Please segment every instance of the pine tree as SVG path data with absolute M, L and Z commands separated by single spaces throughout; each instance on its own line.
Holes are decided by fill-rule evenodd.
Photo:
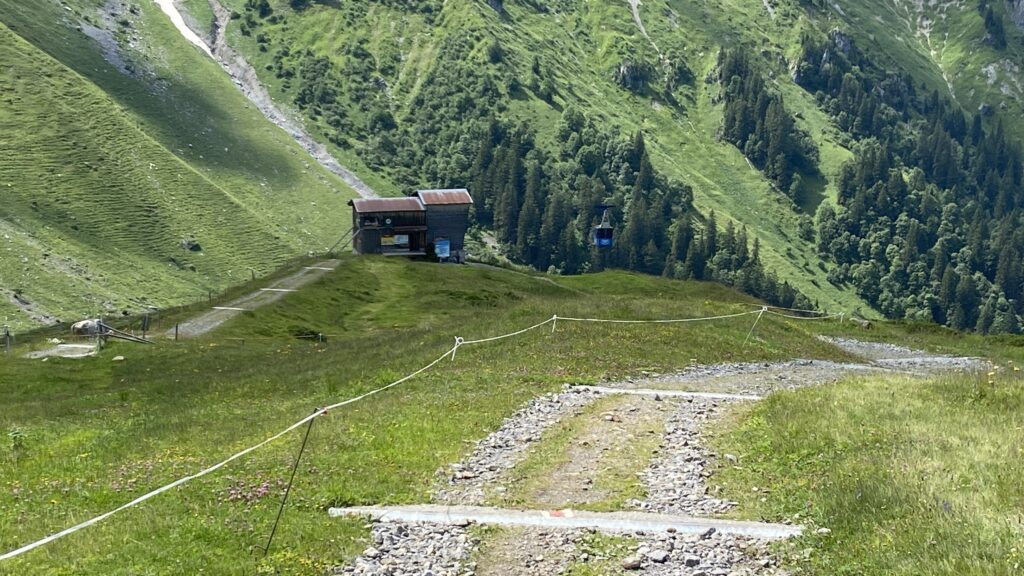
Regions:
M 704 257 L 709 259 L 714 256 L 718 249 L 717 230 L 717 224 L 714 209 L 709 214 L 705 226 L 703 248 Z
M 516 255 L 519 260 L 537 266 L 537 256 L 539 244 L 538 240 L 541 224 L 541 217 L 539 207 L 542 194 L 541 185 L 542 174 L 539 162 L 535 159 L 531 159 L 528 163 L 527 183 L 522 206 L 519 212 L 516 237 Z
M 994 293 L 985 298 L 985 302 L 981 308 L 975 328 L 974 329 L 982 334 L 988 334 L 993 324 L 995 318 L 997 297 Z
M 958 282 L 956 292 L 956 299 L 954 307 L 954 315 L 952 321 L 952 326 L 960 330 L 973 328 L 977 322 L 979 311 L 979 298 L 977 284 L 972 275 L 968 273 L 962 273 Z
M 693 238 L 693 231 L 689 216 L 683 215 L 677 221 L 675 228 L 670 255 L 671 260 L 681 263 L 686 257 L 690 245 Z
M 705 260 L 703 246 L 705 242 L 695 240 L 690 242 L 683 265 L 681 274 L 684 279 L 692 279 L 699 280 L 704 279 L 705 269 Z
M 561 266 L 558 242 L 562 230 L 567 227 L 570 219 L 562 192 L 557 191 L 549 194 L 540 229 L 538 241 L 538 260 L 537 264 L 539 269 L 546 270 L 550 265 Z

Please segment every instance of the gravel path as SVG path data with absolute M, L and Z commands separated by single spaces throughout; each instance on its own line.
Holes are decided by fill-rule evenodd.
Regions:
M 646 456 L 661 435 L 666 420 L 674 407 L 674 403 L 643 396 L 617 394 L 593 406 L 601 411 L 590 409 L 581 417 L 573 420 L 574 431 L 571 440 L 559 458 L 564 460 L 561 464 L 544 473 L 539 484 L 535 480 L 522 487 L 512 486 L 513 501 L 519 496 L 532 507 L 561 509 L 565 508 L 576 509 L 596 505 L 617 495 L 610 487 L 623 480 L 635 478 L 635 471 L 646 464 Z
M 304 267 L 292 274 L 273 283 L 264 289 L 257 290 L 180 324 L 177 329 L 173 328 L 164 333 L 166 337 L 192 338 L 205 334 L 246 310 L 251 310 L 271 303 L 283 298 L 286 294 L 312 282 L 338 266 L 341 260 L 332 259 Z
M 724 402 L 700 399 L 688 399 L 683 401 L 670 417 L 666 425 L 666 433 L 657 456 L 641 477 L 648 496 L 644 499 L 632 501 L 631 505 L 640 510 L 670 514 L 681 514 L 702 517 L 721 515 L 737 503 L 719 499 L 707 493 L 706 479 L 711 473 L 707 470 L 716 456 L 701 443 L 701 429 L 719 415 Z
M 587 404 L 618 389 L 679 390 L 764 396 L 775 391 L 826 384 L 851 375 L 877 373 L 924 374 L 954 370 L 988 370 L 988 363 L 981 359 L 940 356 L 894 345 L 833 338 L 828 341 L 865 359 L 863 364 L 805 360 L 771 363 L 739 363 L 691 367 L 672 374 L 645 374 L 641 378 L 606 384 L 600 391 L 572 389 L 534 399 L 478 445 L 467 459 L 442 472 L 434 502 L 452 505 L 481 505 L 491 490 L 504 490 L 504 479 L 548 427 L 562 419 L 582 414 Z M 606 570 L 610 557 L 593 557 L 586 552 L 588 529 L 517 528 L 504 530 L 482 543 L 465 536 L 465 526 L 444 526 L 409 528 L 410 539 L 424 529 L 426 542 L 409 542 L 403 538 L 359 558 L 346 574 L 362 574 L 541 575 L 565 573 L 573 565 L 597 562 Z M 707 484 L 716 455 L 702 444 L 702 430 L 716 421 L 736 399 L 699 397 L 665 398 L 658 404 L 671 409 L 665 421 L 663 438 L 648 468 L 639 474 L 647 495 L 628 504 L 637 511 L 660 514 L 714 517 L 730 510 L 736 503 L 718 498 Z M 665 532 L 627 534 L 628 554 L 613 559 L 623 571 L 662 576 L 777 576 L 787 574 L 771 555 L 768 540 L 724 534 L 711 529 L 701 535 Z M 592 450 L 577 450 L 574 454 L 591 460 L 589 468 L 599 461 Z M 385 569 L 375 554 L 400 559 Z M 579 463 L 561 467 L 571 471 L 590 469 Z M 566 478 L 551 479 L 553 485 L 565 484 Z M 450 550 L 441 551 L 436 548 L 445 541 Z M 571 474 L 575 478 L 586 480 L 587 474 Z M 543 501 L 557 508 L 558 502 Z M 375 525 L 374 534 L 383 529 Z
M 630 570 L 641 570 L 644 575 L 667 576 L 750 576 L 756 575 L 774 576 L 788 573 L 777 567 L 776 560 L 769 551 L 769 542 L 765 540 L 724 535 L 711 531 L 700 536 L 671 534 L 636 536 L 636 552 L 622 561 L 622 566 Z
M 354 562 L 334 570 L 333 574 L 341 575 L 434 576 L 460 576 L 473 574 L 473 566 L 468 560 L 472 548 L 479 544 L 479 540 L 469 535 L 465 526 L 395 522 L 375 523 L 372 528 L 372 544 Z
M 462 462 L 453 465 L 446 471 L 441 471 L 443 479 L 434 496 L 434 502 L 453 505 L 482 505 L 486 499 L 485 489 L 499 485 L 499 479 L 525 456 L 527 449 L 539 440 L 544 430 L 564 417 L 581 413 L 582 408 L 600 396 L 596 393 L 569 388 L 561 393 L 544 395 L 530 401 L 527 406 L 505 420 L 498 430 L 479 442 L 472 454 Z
M 489 538 L 477 552 L 475 556 L 478 560 L 476 576 L 523 576 L 564 574 L 579 557 L 578 546 L 587 532 L 583 530 L 557 530 L 516 528 L 503 530 L 495 537 Z

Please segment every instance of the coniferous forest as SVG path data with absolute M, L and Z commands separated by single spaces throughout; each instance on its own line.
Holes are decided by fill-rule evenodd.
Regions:
M 432 68 L 405 112 L 397 113 L 383 88 L 401 64 L 399 53 L 371 53 L 371 38 L 356 35 L 335 59 L 310 50 L 295 53 L 276 45 L 259 30 L 276 17 L 267 1 L 252 1 L 242 16 L 244 33 L 273 56 L 273 74 L 295 92 L 294 104 L 321 125 L 329 141 L 357 153 L 368 165 L 409 189 L 424 185 L 469 187 L 475 198 L 474 224 L 493 232 L 513 260 L 541 270 L 572 274 L 614 267 L 673 277 L 716 280 L 780 305 L 812 308 L 815 304 L 762 266 L 760 241 L 732 219 L 696 211 L 688 183 L 667 177 L 652 165 L 642 132 L 624 131 L 575 107 L 545 54 L 532 54 L 525 76 L 521 54 L 515 54 L 497 38 L 450 35 L 440 42 L 436 58 L 446 64 Z M 818 146 L 787 105 L 771 76 L 782 72 L 807 93 L 841 133 L 852 156 L 831 179 L 838 196 L 801 216 L 800 237 L 815 241 L 819 255 L 831 264 L 828 282 L 852 291 L 887 317 L 932 321 L 959 329 L 1017 333 L 1024 304 L 1022 154 L 990 106 L 968 112 L 948 95 L 927 87 L 891 61 L 879 66 L 847 35 L 835 28 L 827 34 L 804 33 L 798 56 L 781 71 L 747 46 L 720 50 L 713 74 L 696 79 L 678 54 L 660 60 L 637 47 L 607 74 L 621 89 L 680 110 L 679 86 L 715 83 L 722 112 L 719 140 L 735 147 L 799 213 L 806 180 L 822 180 Z M 509 101 L 536 98 L 562 111 L 553 136 L 525 119 L 509 117 Z M 1005 47 L 1008 35 L 999 12 L 983 1 L 978 6 L 989 46 Z M 616 227 L 616 246 L 604 252 L 593 248 L 589 237 L 606 204 Z M 397 8 L 432 15 L 437 5 L 396 3 Z M 299 11 L 310 3 L 291 3 Z

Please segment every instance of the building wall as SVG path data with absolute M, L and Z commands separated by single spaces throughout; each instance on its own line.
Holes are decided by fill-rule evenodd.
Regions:
M 427 223 L 428 227 L 427 238 L 428 245 L 431 249 L 435 238 L 442 237 L 450 240 L 452 251 L 464 249 L 464 240 L 468 227 L 469 205 L 428 205 L 427 210 Z
M 403 212 L 358 214 L 353 209 L 353 225 L 359 233 L 354 244 L 357 254 L 373 254 L 382 252 L 381 237 L 387 233 L 393 233 L 394 227 L 411 226 L 424 226 L 426 219 L 426 212 Z M 423 232 L 400 232 L 410 235 L 410 251 L 423 250 L 419 245 Z M 365 223 L 369 219 L 375 219 L 377 225 Z M 386 223 L 389 218 L 391 220 L 390 224 Z

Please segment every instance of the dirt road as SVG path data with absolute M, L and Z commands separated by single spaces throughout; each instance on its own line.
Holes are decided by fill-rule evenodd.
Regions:
M 176 332 L 179 339 L 198 337 L 210 331 L 243 312 L 255 309 L 276 301 L 288 294 L 317 279 L 334 269 L 340 264 L 340 260 L 330 259 L 303 268 L 294 273 L 267 286 L 225 304 L 213 308 L 209 311 L 188 321 L 179 324 L 176 331 L 173 327 L 164 334 L 167 338 L 175 338 Z

